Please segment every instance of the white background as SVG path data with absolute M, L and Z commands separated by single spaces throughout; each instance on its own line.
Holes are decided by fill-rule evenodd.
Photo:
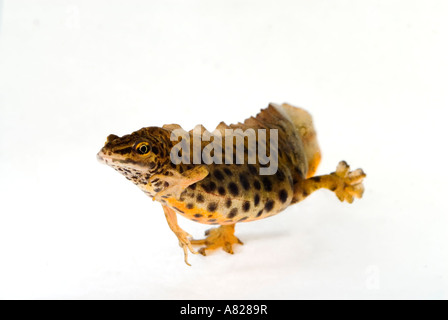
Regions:
M 245 1 L 30 1 L 6 0 L 0 5 L 0 298 L 119 299 L 313 299 L 317 298 L 394 299 L 448 299 L 448 235 L 446 126 L 448 57 L 448 6 L 446 1 Z M 115 171 L 95 161 L 108 133 L 123 135 L 144 127 L 178 123 L 188 130 L 201 123 L 211 130 L 221 121 L 235 123 L 255 114 L 270 102 L 286 102 L 307 108 L 314 117 L 324 158 L 318 174 L 330 173 L 341 159 L 367 172 L 365 197 L 351 205 L 339 202 L 331 192 L 320 191 L 275 217 L 256 222 L 237 225 L 237 234 L 246 245 L 237 247 L 234 256 L 219 250 L 206 257 L 190 255 L 191 268 L 184 265 L 182 252 L 167 225 L 161 208 Z M 180 218 L 180 226 L 199 238 L 208 227 Z

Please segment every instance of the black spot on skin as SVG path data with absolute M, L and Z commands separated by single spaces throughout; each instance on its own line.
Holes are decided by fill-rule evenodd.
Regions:
M 202 194 L 198 194 L 196 198 L 196 200 L 198 203 L 202 203 L 204 202 L 204 198 Z
M 214 171 L 214 175 L 219 181 L 224 179 L 224 175 L 222 173 L 219 169 L 217 169 Z
M 285 189 L 281 189 L 283 190 L 280 190 L 279 195 L 278 193 L 280 201 L 283 203 L 285 203 L 287 201 L 288 195 L 287 191 Z
M 260 201 L 260 197 L 259 194 L 255 194 L 254 199 L 254 206 L 257 206 L 258 205 Z
M 211 193 L 212 192 L 216 190 L 216 183 L 212 181 L 209 183 L 209 188 Z
M 184 172 L 184 169 L 181 165 L 179 168 L 179 172 L 182 173 Z
M 156 155 L 160 154 L 159 153 L 159 151 L 157 147 L 154 147 L 150 150 Z
M 226 194 L 226 191 L 224 187 L 219 187 L 218 189 L 218 193 L 223 196 Z
M 240 222 L 245 220 L 249 218 L 246 216 L 238 220 Z
M 212 180 L 209 184 L 205 183 L 201 184 L 201 185 L 204 190 L 205 191 L 209 193 L 215 191 L 216 189 L 216 182 L 215 184 Z
M 329 189 L 334 192 L 337 188 L 337 186 L 334 186 Z
M 188 188 L 192 190 L 195 190 L 196 188 L 196 184 L 193 184 L 188 187 Z
M 156 166 L 156 163 L 154 162 L 150 162 L 148 165 L 149 168 L 152 169 Z
M 259 175 L 258 174 L 257 168 L 253 165 L 249 164 L 248 167 L 249 170 L 251 174 L 255 175 Z
M 178 208 L 175 207 L 173 208 L 182 213 L 184 213 L 184 211 L 183 211 Z
M 169 183 L 165 181 L 163 185 L 164 185 L 165 188 L 169 186 Z
M 256 216 L 257 217 L 261 216 L 262 212 L 263 214 L 263 209 L 259 211 Z
M 254 186 L 256 190 L 261 190 L 261 185 L 259 181 L 257 180 L 254 181 Z
M 163 182 L 161 181 L 159 181 L 154 184 L 156 187 L 160 187 L 161 186 Z
M 306 197 L 310 194 L 306 191 L 303 191 L 302 194 L 305 198 Z
M 243 204 L 242 208 L 244 212 L 245 212 L 249 211 L 250 207 L 250 203 L 249 201 L 245 201 Z
M 177 166 L 175 166 L 177 165 L 171 162 L 170 163 L 171 168 L 176 169 Z
M 268 200 L 265 205 L 265 208 L 263 208 L 267 211 L 265 212 L 268 212 L 272 210 L 274 205 L 274 201 L 272 200 Z
M 314 177 L 312 178 L 315 182 L 319 182 L 317 183 L 321 182 L 321 177 Z
M 161 189 L 159 188 L 155 188 L 154 190 L 156 193 L 161 191 Z
M 204 190 L 206 192 L 210 192 L 209 184 L 205 183 L 202 183 L 201 186 Z
M 194 208 L 194 204 L 193 203 L 189 203 L 185 206 L 189 209 L 193 209 Z
M 276 176 L 279 182 L 280 181 L 284 181 L 285 179 L 285 174 L 279 169 L 278 169 L 275 175 L 276 175 Z
M 237 215 L 238 211 L 238 209 L 237 208 L 233 208 L 227 216 L 227 218 L 231 219 L 235 217 Z
M 245 190 L 249 190 L 250 186 L 249 182 L 247 178 L 246 174 L 243 173 L 239 175 L 240 182 L 243 187 Z
M 226 175 L 231 176 L 233 175 L 232 171 L 230 169 L 226 168 L 223 169 L 226 174 Z
M 198 213 L 199 214 L 195 214 L 194 217 L 198 218 L 203 217 L 203 215 Z
M 227 208 L 230 208 L 232 204 L 232 202 L 230 198 L 227 198 L 226 203 L 227 204 L 225 204 Z
M 266 176 L 262 178 L 262 182 L 265 190 L 268 191 L 272 191 L 272 185 L 271 180 L 267 177 Z
M 216 210 L 218 206 L 216 202 L 212 202 L 208 204 L 207 209 L 209 212 L 213 212 L 216 211 Z
M 234 196 L 238 196 L 239 192 L 239 188 L 238 187 L 235 183 L 231 182 L 228 185 L 229 192 Z

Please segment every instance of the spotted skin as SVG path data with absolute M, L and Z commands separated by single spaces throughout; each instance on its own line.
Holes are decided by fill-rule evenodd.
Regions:
M 277 129 L 278 135 L 278 145 L 273 149 L 278 157 L 278 168 L 274 175 L 260 175 L 260 169 L 268 165 L 262 165 L 257 158 L 255 163 L 249 163 L 249 154 L 253 151 L 249 145 L 248 140 L 244 140 L 244 159 L 237 159 L 236 145 L 233 146 L 233 164 L 227 164 L 226 153 L 222 154 L 221 163 L 206 164 L 204 161 L 198 164 L 191 164 L 194 158 L 184 158 L 188 163 L 172 164 L 170 157 L 171 148 L 178 142 L 169 140 L 174 129 L 180 129 L 179 125 L 166 125 L 162 127 L 147 127 L 125 136 L 108 135 L 105 145 L 98 154 L 99 160 L 112 167 L 135 184 L 150 197 L 162 204 L 169 225 L 178 238 L 180 245 L 184 251 L 186 264 L 188 251 L 197 253 L 191 245 L 204 245 L 198 252 L 205 255 L 207 250 L 222 248 L 229 253 L 233 253 L 232 244 L 243 244 L 234 234 L 234 224 L 262 219 L 278 214 L 289 206 L 302 200 L 318 189 L 325 188 L 334 192 L 341 201 L 353 202 L 354 197 L 360 198 L 363 193 L 362 179 L 367 175 L 360 169 L 350 172 L 348 165 L 342 161 L 335 172 L 325 176 L 313 176 L 321 159 L 320 152 L 311 118 L 307 111 L 285 104 L 280 106 L 271 104 L 256 116 L 234 125 L 219 124 L 217 128 L 224 136 L 226 129 Z M 192 240 L 190 236 L 177 225 L 176 213 L 201 224 L 220 225 L 203 240 Z M 269 130 L 266 138 L 257 137 L 257 142 L 266 144 L 266 150 L 270 148 Z M 209 142 L 202 142 L 202 151 Z M 190 131 L 191 141 L 193 141 L 193 131 Z M 201 126 L 201 132 L 207 130 Z
M 258 169 L 256 174 L 251 173 L 247 166 L 241 165 L 236 168 L 231 168 L 234 165 L 216 164 L 207 166 L 210 174 L 202 180 L 190 186 L 183 192 L 167 201 L 172 207 L 183 208 L 181 214 L 188 218 L 204 224 L 213 224 L 228 225 L 243 221 L 247 222 L 261 219 L 279 213 L 290 205 L 293 198 L 294 186 L 289 182 L 293 179 L 279 180 L 277 176 L 259 176 Z M 291 174 L 287 168 L 279 167 L 287 178 Z M 226 168 L 233 170 L 232 176 L 222 174 Z M 266 184 L 260 184 L 263 178 Z M 261 186 L 257 189 L 253 184 Z M 210 213 L 204 215 L 204 210 Z M 258 214 L 261 209 L 263 214 Z M 235 182 L 235 176 L 239 178 Z

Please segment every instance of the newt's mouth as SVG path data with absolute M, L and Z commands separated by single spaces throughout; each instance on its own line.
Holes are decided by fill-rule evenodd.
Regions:
M 110 164 L 112 162 L 111 158 L 107 157 L 103 151 L 103 150 L 103 149 L 99 151 L 101 152 L 98 152 L 97 156 L 97 160 L 101 163 L 106 164 Z
M 120 167 L 125 168 L 139 170 L 144 170 L 145 168 L 146 167 L 142 167 L 142 164 L 132 159 L 127 158 L 120 155 L 118 155 L 109 151 L 105 150 L 105 148 L 102 148 L 97 154 L 97 159 L 100 163 L 105 164 L 114 168 Z

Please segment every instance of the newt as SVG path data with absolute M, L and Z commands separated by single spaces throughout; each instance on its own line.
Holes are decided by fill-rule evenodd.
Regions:
M 173 141 L 173 132 L 183 129 L 178 125 L 174 124 L 159 127 L 146 127 L 122 137 L 112 134 L 108 136 L 104 146 L 97 155 L 98 160 L 113 168 L 135 184 L 147 195 L 161 204 L 170 229 L 174 232 L 184 253 L 184 261 L 188 266 L 188 251 L 195 254 L 207 255 L 207 251 L 221 248 L 232 255 L 234 245 L 243 244 L 235 235 L 235 224 L 263 219 L 278 214 L 288 207 L 305 199 L 312 193 L 320 189 L 327 189 L 335 193 L 339 200 L 351 203 L 357 198 L 361 198 L 364 191 L 363 180 L 366 176 L 362 169 L 351 171 L 349 166 L 345 161 L 341 161 L 334 172 L 324 175 L 314 176 L 321 160 L 321 154 L 311 115 L 303 109 L 286 104 L 278 105 L 271 103 L 254 117 L 250 117 L 242 123 L 227 125 L 222 121 L 214 131 L 224 137 L 230 132 L 238 130 L 245 132 L 251 130 L 255 132 L 256 142 L 260 145 L 264 144 L 276 161 L 276 171 L 271 174 L 261 174 L 261 169 L 268 166 L 259 156 L 253 161 L 249 161 L 249 156 L 254 151 L 247 135 L 239 147 L 236 143 L 230 147 L 230 162 L 225 151 L 217 157 L 211 153 L 212 158 L 223 161 L 212 161 L 201 158 L 199 162 L 193 161 L 194 151 L 190 154 L 180 155 L 184 161 L 173 161 L 173 154 L 179 154 L 179 150 L 173 153 L 174 148 L 179 145 L 179 139 Z M 199 223 L 219 226 L 205 231 L 205 239 L 194 239 L 177 224 L 177 213 Z M 277 139 L 273 148 L 273 140 L 258 133 L 264 131 L 272 138 L 275 129 Z M 199 153 L 206 151 L 209 142 L 201 141 Z M 186 134 L 192 139 L 188 142 L 192 147 L 196 132 L 192 130 Z M 224 150 L 229 152 L 229 146 L 220 141 Z M 237 159 L 239 150 L 243 150 L 243 159 Z M 201 126 L 200 133 L 209 132 Z M 193 246 L 200 246 L 197 252 Z

